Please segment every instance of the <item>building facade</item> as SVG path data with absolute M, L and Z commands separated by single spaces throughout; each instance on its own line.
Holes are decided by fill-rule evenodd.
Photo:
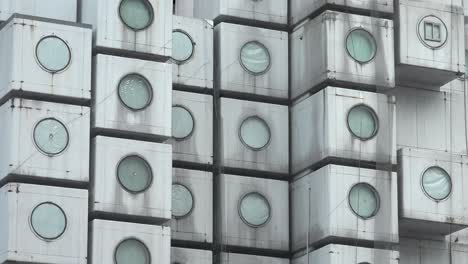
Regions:
M 0 252 L 0 263 L 103 264 L 259 264 L 459 264 L 468 263 L 468 111 L 465 23 L 468 3 L 459 0 L 19 0 L 0 0 L 0 121 Z

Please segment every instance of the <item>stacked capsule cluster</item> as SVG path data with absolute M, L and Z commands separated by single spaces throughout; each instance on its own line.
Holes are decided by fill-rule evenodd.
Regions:
M 208 18 L 214 21 L 214 172 L 214 236 L 213 255 L 216 263 L 270 262 L 317 263 L 461 263 L 468 257 L 465 229 L 468 217 L 464 192 L 468 187 L 462 177 L 467 167 L 464 17 L 463 2 L 401 0 L 397 1 L 251 1 L 180 1 L 175 1 L 175 12 L 185 16 Z
M 64 12 L 51 13 L 43 6 L 32 7 L 24 1 L 1 1 L 0 53 L 4 61 L 0 67 L 1 82 L 0 95 L 1 145 L 0 164 L 0 263 L 21 262 L 46 263 L 85 263 L 87 255 L 88 211 L 88 194 L 90 151 L 90 127 L 91 109 L 89 105 L 91 97 L 91 78 L 92 31 L 91 26 L 76 23 L 76 5 L 71 1 L 50 1 L 63 8 Z
M 172 146 L 166 142 L 171 136 L 172 67 L 171 63 L 172 3 L 164 1 L 138 1 L 130 0 L 78 1 L 68 0 L 22 1 L 0 1 L 1 13 L 0 48 L 4 62 L 0 70 L 2 76 L 0 117 L 3 121 L 0 160 L 1 195 L 0 199 L 1 215 L 0 263 L 20 262 L 35 263 L 149 263 L 159 260 L 163 263 L 170 263 L 170 237 L 172 166 Z
M 0 121 L 0 228 L 0 263 L 10 263 L 199 264 L 221 263 L 242 264 L 362 264 L 465 263 L 468 258 L 468 181 L 463 179 L 468 170 L 467 101 L 465 78 L 465 18 L 462 0 L 129 0 L 0 0 Z

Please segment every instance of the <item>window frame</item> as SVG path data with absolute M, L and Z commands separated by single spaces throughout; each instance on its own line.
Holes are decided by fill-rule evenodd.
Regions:
M 184 141 L 191 137 L 194 134 L 196 126 L 196 121 L 194 116 L 192 112 L 185 106 L 180 104 L 176 104 L 172 106 L 171 111 L 176 107 L 183 109 L 188 112 L 193 122 L 193 126 L 192 129 L 188 135 L 182 138 L 178 138 L 171 135 L 174 140 L 180 142 L 180 141 Z
M 133 153 L 134 154 L 130 154 L 123 156 L 117 164 L 115 174 L 118 182 L 121 188 L 125 190 L 127 192 L 133 195 L 136 195 L 144 193 L 149 189 L 150 189 L 153 183 L 154 179 L 154 174 L 153 169 L 151 165 L 145 158 L 140 155 Z M 128 158 L 135 158 L 135 157 L 140 159 L 143 161 L 144 165 L 146 165 L 149 170 L 150 174 L 150 180 L 146 187 L 143 189 L 138 191 L 134 191 L 127 188 L 122 182 L 119 176 L 119 167 L 121 166 L 122 162 L 126 160 Z
M 374 36 L 371 32 L 366 29 L 362 27 L 355 27 L 350 30 L 347 34 L 345 40 L 345 49 L 348 56 L 356 62 L 362 65 L 367 64 L 373 61 L 376 57 L 378 53 L 378 47 L 377 42 Z M 365 32 L 369 37 L 370 35 L 373 44 L 375 48 L 375 50 L 372 57 L 366 61 L 361 61 L 357 59 L 353 56 L 348 48 L 348 45 L 347 45 L 349 37 L 356 31 L 361 31 Z
M 353 184 L 349 190 L 347 195 L 348 205 L 350 210 L 354 215 L 363 220 L 369 220 L 377 216 L 380 211 L 381 205 L 381 198 L 379 193 L 376 188 L 367 182 L 358 182 L 354 184 Z M 374 211 L 370 216 L 366 217 L 362 216 L 356 212 L 351 204 L 351 194 L 354 188 L 361 185 L 367 187 L 373 193 L 375 198 L 376 198 L 377 205 Z
M 150 107 L 153 101 L 154 93 L 154 89 L 151 83 L 146 77 L 139 73 L 133 72 L 124 75 L 119 81 L 117 85 L 117 95 L 122 105 L 128 109 L 134 112 L 137 112 L 142 111 Z M 140 108 L 134 108 L 127 105 L 120 94 L 120 88 L 122 83 L 125 79 L 129 77 L 130 76 L 135 76 L 142 79 L 147 85 L 147 86 L 149 90 L 149 96 L 150 94 L 148 101 L 144 107 Z
M 351 134 L 352 136 L 357 138 L 361 140 L 362 141 L 367 141 L 372 139 L 376 137 L 379 132 L 380 128 L 380 121 L 378 116 L 374 109 L 370 106 L 364 103 L 358 103 L 360 104 L 356 104 L 349 108 L 349 109 L 346 116 L 346 123 L 348 130 Z M 355 134 L 351 128 L 349 123 L 349 118 L 353 110 L 360 107 L 363 107 L 368 110 L 371 114 L 373 118 L 375 124 L 375 128 L 373 133 L 371 137 L 365 138 Z
M 242 195 L 238 202 L 238 214 L 241 220 L 248 226 L 253 228 L 257 228 L 262 227 L 268 224 L 270 221 L 272 217 L 272 208 L 270 202 L 266 197 L 266 196 L 261 193 L 258 191 L 253 191 L 249 192 L 245 193 L 247 194 Z M 262 223 L 258 225 L 255 225 L 251 223 L 243 216 L 241 208 L 242 204 L 242 203 L 246 197 L 250 196 L 251 195 L 257 195 L 259 196 L 265 201 L 268 208 L 268 218 Z
M 122 14 L 122 7 L 124 2 L 129 0 L 120 0 L 120 1 L 117 12 L 120 20 L 124 25 L 126 27 L 136 32 L 145 30 L 149 28 L 154 22 L 155 14 L 153 5 L 147 0 L 138 0 L 144 2 L 149 9 L 150 13 L 150 19 L 148 23 L 145 27 L 137 29 L 138 28 L 134 28 L 127 24 L 127 22 L 123 19 Z M 95 0 L 97 1 L 99 0 Z
M 68 148 L 70 144 L 70 133 L 67 127 L 64 122 L 61 121 L 54 117 L 45 117 L 36 122 L 36 123 L 32 131 L 32 136 L 33 142 L 37 150 L 43 154 L 49 157 L 53 157 L 58 156 L 65 152 Z M 49 153 L 42 149 L 38 144 L 35 135 L 39 124 L 46 120 L 52 120 L 58 122 L 65 130 L 67 136 L 67 140 L 66 144 L 61 151 L 60 151 L 56 153 Z
M 439 49 L 445 46 L 448 41 L 449 37 L 449 33 L 447 26 L 444 21 L 440 18 L 434 15 L 428 15 L 421 18 L 416 26 L 416 32 L 418 37 L 421 42 L 425 47 L 430 49 L 435 50 Z M 426 25 L 433 25 L 435 24 L 439 25 L 439 36 L 440 40 L 433 40 L 433 38 L 426 38 Z M 431 27 L 431 34 L 433 35 L 434 31 L 433 27 Z
M 172 214 L 172 217 L 178 220 L 185 218 L 191 215 L 194 210 L 195 206 L 195 197 L 193 194 L 192 190 L 189 188 L 184 184 L 180 182 L 173 182 L 172 184 L 172 188 L 174 185 L 178 185 L 181 186 L 187 190 L 191 197 L 192 201 L 192 205 L 189 211 L 185 214 L 180 216 L 175 216 L 177 215 Z
M 38 204 L 32 209 L 29 217 L 29 221 L 32 232 L 40 239 L 49 242 L 55 241 L 59 239 L 64 235 L 68 228 L 68 219 L 66 214 L 62 207 L 61 207 L 57 204 L 51 201 L 45 201 L 47 202 L 42 202 Z M 38 208 L 45 204 L 49 204 L 54 206 L 59 209 L 59 210 L 63 215 L 65 221 L 65 225 L 64 228 L 60 234 L 55 237 L 51 238 L 44 237 L 40 234 L 39 233 L 34 226 L 32 218 L 35 211 Z
M 38 41 L 37 42 L 35 46 L 35 57 L 36 61 L 40 67 L 43 70 L 52 74 L 58 74 L 63 72 L 67 70 L 71 64 L 72 62 L 72 51 L 70 47 L 66 41 L 57 35 L 52 34 L 43 37 Z M 62 42 L 66 47 L 68 51 L 68 61 L 66 65 L 62 68 L 57 70 L 52 70 L 48 68 L 43 64 L 39 58 L 38 53 L 38 48 L 42 41 L 43 41 L 50 38 L 57 39 Z
M 177 32 L 183 34 L 188 37 L 192 45 L 192 50 L 190 56 L 186 59 L 182 61 L 175 59 L 171 56 L 171 60 L 175 62 L 178 65 L 182 65 L 187 63 L 194 57 L 196 48 L 196 43 L 191 35 L 187 32 L 181 29 L 175 29 L 172 31 L 172 35 L 173 34 Z
M 257 40 L 251 40 L 253 41 L 248 41 L 244 43 L 241 47 L 239 51 L 239 61 L 242 68 L 248 73 L 254 76 L 260 76 L 266 74 L 270 69 L 272 65 L 272 57 L 270 52 L 268 48 L 264 44 Z M 266 68 L 263 71 L 259 72 L 254 72 L 249 69 L 248 68 L 244 63 L 242 59 L 242 52 L 245 47 L 250 44 L 253 44 L 257 45 L 263 49 L 266 53 L 268 57 L 268 64 Z
M 151 264 L 152 262 L 152 256 L 148 246 L 140 239 L 136 237 L 132 236 L 133 237 L 127 237 L 123 239 L 118 243 L 117 244 L 114 249 L 114 262 L 115 264 L 119 264 L 117 260 L 117 252 L 120 246 L 124 243 L 128 241 L 135 241 L 142 245 L 146 252 L 148 256 L 148 262 L 145 264 Z
M 244 118 L 239 127 L 238 132 L 238 136 L 243 145 L 252 150 L 257 152 L 265 149 L 269 146 L 272 140 L 272 134 L 271 129 L 267 122 L 264 119 L 257 115 L 251 115 L 245 118 Z M 245 123 L 250 119 L 254 119 L 258 120 L 264 124 L 267 129 L 268 133 L 268 140 L 265 145 L 259 148 L 255 148 L 251 146 L 245 142 L 242 136 L 242 128 Z
M 453 183 L 452 178 L 448 172 L 443 168 L 440 166 L 436 165 L 432 165 L 423 170 L 423 171 L 420 177 L 420 185 L 422 190 L 426 197 L 427 197 L 437 203 L 445 201 L 449 199 L 452 194 L 453 190 Z M 426 190 L 424 186 L 424 177 L 426 173 L 427 172 L 432 169 L 439 169 L 443 171 L 445 173 L 448 178 L 450 185 L 450 190 L 446 196 L 444 198 L 440 199 L 436 199 L 429 194 Z
M 442 42 L 441 35 L 440 33 L 442 28 L 442 25 L 439 23 L 427 21 L 424 21 L 424 40 L 436 42 Z M 434 28 L 435 28 L 438 27 L 439 29 L 439 39 L 436 39 L 434 36 Z M 431 30 L 431 36 L 427 36 L 426 26 L 430 26 Z

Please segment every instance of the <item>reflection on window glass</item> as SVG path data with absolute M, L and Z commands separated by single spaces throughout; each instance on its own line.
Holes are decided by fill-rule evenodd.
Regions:
M 70 50 L 66 43 L 61 39 L 55 36 L 49 36 L 40 40 L 37 45 L 36 49 L 36 53 L 37 59 L 40 65 L 46 70 L 53 73 L 61 71 L 65 69 L 69 65 L 71 58 Z
M 152 24 L 153 20 L 153 9 L 150 3 L 146 0 L 122 0 L 120 6 L 119 10 L 120 16 L 124 24 L 128 27 L 134 30 L 141 30 L 146 28 Z
M 439 41 L 441 41 L 441 34 L 440 25 L 434 25 L 433 30 L 433 39 Z
M 151 185 L 153 177 L 151 168 L 149 164 L 142 158 L 137 156 L 128 156 L 123 159 L 119 164 L 117 169 L 117 173 L 118 179 L 121 185 L 127 190 L 134 193 L 139 193 L 144 191 Z
M 362 140 L 367 140 L 373 138 L 377 134 L 378 128 L 378 120 L 376 115 L 372 109 L 367 106 L 363 105 L 357 105 L 350 110 L 348 114 L 347 123 L 348 121 L 348 127 L 352 134 Z
M 431 40 L 432 38 L 432 23 L 425 22 L 424 24 L 425 34 L 425 39 L 427 40 Z
M 65 214 L 61 208 L 55 204 L 48 202 L 39 205 L 32 211 L 31 218 L 31 224 L 34 232 L 40 237 L 47 240 L 53 240 L 58 238 L 65 232 L 67 221 Z
M 251 116 L 244 120 L 241 125 L 240 130 L 240 136 L 241 140 L 245 145 L 254 150 L 260 150 L 267 146 L 270 141 L 271 136 L 269 127 L 266 122 L 262 119 L 256 116 Z
M 270 54 L 267 48 L 262 44 L 256 41 L 252 41 L 245 44 L 241 49 L 240 56 L 240 60 L 241 64 L 244 68 L 246 70 L 250 73 L 255 75 L 259 75 L 265 73 L 268 69 L 270 65 Z
M 187 216 L 192 210 L 194 202 L 192 194 L 188 188 L 183 185 L 177 183 L 172 185 L 172 215 L 176 218 L 181 218 Z
M 346 46 L 348 54 L 355 60 L 360 63 L 366 63 L 370 61 L 375 57 L 377 50 L 377 45 L 375 40 L 373 36 L 367 31 L 363 29 L 353 29 L 348 35 L 346 41 Z
M 68 145 L 69 140 L 69 136 L 68 131 L 64 125 L 59 121 L 53 118 L 47 118 L 42 120 L 35 126 L 33 134 L 34 141 L 39 150 L 48 155 L 56 155 L 64 151 Z
M 194 50 L 194 46 L 192 40 L 185 32 L 179 31 L 174 31 L 172 35 L 173 36 L 172 41 L 172 58 L 179 64 L 183 63 L 191 58 Z
M 426 194 L 433 199 L 437 201 L 445 200 L 450 194 L 452 189 L 452 185 L 450 177 L 446 171 L 439 167 L 435 166 L 427 169 L 424 173 L 422 179 L 422 186 Z
M 144 109 L 150 105 L 152 98 L 152 89 L 151 85 L 146 78 L 140 75 L 136 74 L 129 74 L 122 79 L 119 84 L 118 90 L 118 94 L 120 99 L 124 105 L 131 109 L 136 111 Z
M 134 239 L 128 239 L 121 242 L 117 247 L 115 251 L 115 260 L 116 264 L 150 264 L 151 262 L 150 252 L 149 251 L 145 244 L 138 240 Z
M 353 186 L 349 194 L 349 204 L 354 213 L 363 219 L 367 219 L 376 215 L 379 209 L 380 203 L 380 199 L 378 194 L 376 190 L 370 185 L 366 183 L 360 183 Z
M 240 203 L 239 208 L 239 212 L 241 217 L 245 223 L 253 227 L 257 227 L 263 225 L 269 221 L 271 212 L 270 206 L 268 200 L 262 195 L 258 193 L 254 192 L 248 194 L 243 197 Z
M 173 106 L 172 111 L 172 133 L 173 137 L 177 140 L 181 140 L 185 139 L 191 135 L 194 129 L 195 124 L 194 121 L 192 114 L 185 108 L 181 106 Z

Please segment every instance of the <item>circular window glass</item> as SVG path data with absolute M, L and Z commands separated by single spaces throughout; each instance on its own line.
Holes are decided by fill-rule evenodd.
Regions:
M 69 64 L 71 59 L 71 55 L 70 50 L 67 44 L 61 39 L 55 36 L 49 36 L 44 38 L 39 41 L 36 47 L 36 53 L 37 59 L 42 68 L 49 72 L 54 73 L 59 72 L 65 69 Z
M 267 72 L 270 66 L 270 60 L 271 62 L 270 54 L 267 48 L 262 44 L 256 41 L 246 43 L 241 49 L 240 54 L 240 60 L 241 64 L 245 70 L 252 74 L 257 75 L 263 74 L 263 73 Z
M 151 264 L 151 258 L 150 253 L 148 249 L 145 244 L 138 240 L 134 239 L 128 239 L 121 242 L 117 247 L 115 251 L 115 260 L 116 264 Z
M 432 49 L 436 49 L 442 47 L 446 42 L 448 37 L 448 33 L 447 28 L 443 21 L 435 16 L 431 15 L 425 17 L 421 19 L 418 25 L 418 36 L 419 38 L 425 46 Z
M 377 50 L 377 45 L 375 40 L 373 36 L 367 31 L 363 29 L 353 29 L 348 35 L 346 41 L 346 46 L 348 54 L 355 60 L 360 63 L 366 63 L 370 61 L 375 57 Z
M 152 98 L 152 89 L 151 85 L 147 79 L 140 75 L 136 74 L 129 74 L 124 77 L 119 83 L 118 92 L 120 100 L 129 108 L 136 111 L 141 110 L 149 106 L 151 102 Z
M 67 224 L 67 220 L 65 214 L 61 208 L 53 203 L 47 202 L 48 203 L 43 203 L 34 208 L 31 215 L 31 225 L 34 232 L 40 237 L 47 240 L 53 240 L 59 238 L 65 231 Z
M 269 144 L 271 136 L 270 129 L 267 123 L 262 119 L 256 116 L 251 116 L 244 120 L 241 125 L 240 130 L 240 138 L 243 143 L 250 148 L 254 150 L 261 150 Z
M 433 199 L 437 201 L 443 200 L 449 196 L 451 192 L 452 188 L 451 178 L 447 172 L 443 169 L 439 167 L 434 166 L 427 169 L 424 173 L 422 179 L 422 186 L 426 194 Z
M 173 35 L 172 44 L 172 57 L 176 62 L 180 64 L 188 60 L 192 57 L 194 50 L 194 44 L 192 40 L 189 35 L 184 32 L 177 30 L 173 32 L 172 37 Z
M 370 185 L 366 183 L 359 183 L 354 185 L 351 190 L 349 194 L 349 204 L 353 212 L 360 217 L 364 219 L 367 219 L 376 215 L 379 209 L 380 205 L 380 199 L 378 194 L 376 190 Z
M 143 158 L 136 156 L 128 156 L 121 160 L 118 166 L 117 171 L 117 176 L 119 181 L 123 188 L 130 192 L 135 193 L 139 193 L 145 191 L 151 185 L 153 177 L 151 168 L 149 164 Z
M 193 207 L 194 201 L 192 194 L 188 188 L 183 185 L 179 184 L 173 184 L 172 187 L 172 215 L 176 218 L 181 218 L 187 216 L 191 212 Z
M 239 206 L 239 213 L 243 221 L 248 225 L 253 227 L 257 227 L 266 224 L 270 218 L 271 212 L 270 205 L 267 199 L 262 195 L 258 193 L 254 192 L 246 195 L 241 199 Z
M 347 118 L 348 127 L 351 133 L 362 140 L 367 140 L 373 138 L 377 134 L 378 130 L 378 120 L 377 116 L 373 110 L 369 107 L 365 105 L 357 105 L 352 108 L 349 112 Z
M 150 26 L 153 21 L 153 9 L 150 3 L 146 0 L 121 0 L 119 11 L 121 19 L 126 26 L 136 31 L 145 29 Z
M 172 131 L 173 137 L 177 140 L 181 140 L 185 139 L 191 135 L 194 129 L 195 124 L 194 121 L 192 114 L 185 108 L 181 106 L 173 106 L 172 111 Z
M 48 155 L 56 155 L 64 151 L 68 144 L 69 139 L 69 135 L 67 130 L 65 126 L 59 121 L 55 119 L 51 118 L 47 118 L 42 120 L 35 126 L 33 134 L 34 141 L 39 150 L 44 153 Z

